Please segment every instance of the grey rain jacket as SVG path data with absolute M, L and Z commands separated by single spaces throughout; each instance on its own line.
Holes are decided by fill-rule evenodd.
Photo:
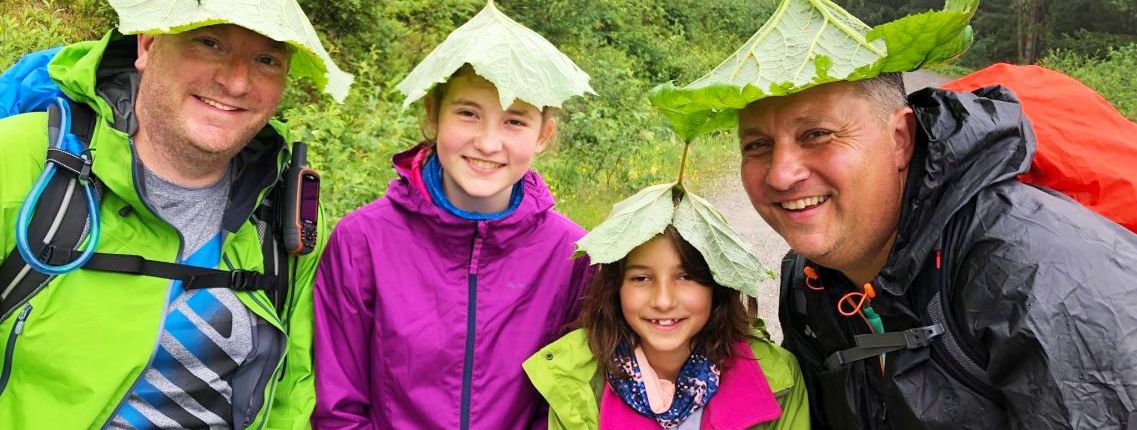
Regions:
M 939 308 L 955 313 L 945 323 L 955 335 L 935 337 L 930 345 L 888 353 L 883 361 L 871 358 L 835 367 L 823 363 L 834 352 L 855 346 L 853 335 L 871 333 L 863 319 L 838 315 L 835 304 L 845 293 L 858 290 L 840 273 L 801 259 L 791 251 L 783 265 L 780 317 L 785 335 L 784 346 L 798 356 L 809 388 L 815 429 L 1123 429 L 1137 429 L 1137 236 L 1069 199 L 1016 181 L 1015 176 L 1028 170 L 1035 148 L 1034 137 L 1015 97 L 1003 87 L 987 87 L 972 94 L 926 89 L 908 96 L 919 123 L 916 148 L 908 178 L 897 238 L 888 262 L 873 282 L 879 295 L 871 302 L 889 333 L 928 325 Z M 965 377 L 967 361 L 951 357 L 973 357 L 974 369 L 991 387 Z M 802 265 L 812 266 L 819 274 L 811 289 L 806 287 Z M 951 285 L 953 293 L 941 308 L 940 285 Z

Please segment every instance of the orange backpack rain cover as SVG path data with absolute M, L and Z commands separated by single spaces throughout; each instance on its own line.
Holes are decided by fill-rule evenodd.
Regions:
M 1037 150 L 1030 170 L 1019 177 L 1021 181 L 1046 187 L 1063 193 L 1130 230 L 1137 233 L 1137 124 L 1128 120 L 1096 92 L 1078 81 L 1061 73 L 1036 66 L 1019 66 L 1007 64 L 997 64 L 945 84 L 941 88 L 957 91 L 971 91 L 978 88 L 997 84 L 1011 89 L 1018 97 L 1037 137 Z

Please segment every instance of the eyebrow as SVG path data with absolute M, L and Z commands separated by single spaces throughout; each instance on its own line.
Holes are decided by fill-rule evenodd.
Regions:
M 457 98 L 450 103 L 453 105 L 459 105 L 472 107 L 479 108 L 483 107 L 478 103 L 474 101 L 466 99 L 461 98 Z
M 802 113 L 788 122 L 793 126 L 812 125 L 823 122 L 819 119 L 823 114 L 815 110 L 811 110 Z M 767 134 L 758 127 L 749 127 L 744 129 L 740 128 L 739 137 L 764 136 Z
M 484 107 L 475 101 L 462 98 L 456 98 L 450 104 L 455 105 L 466 106 L 481 109 Z M 530 117 L 539 116 L 539 111 L 535 114 L 528 111 L 515 108 L 509 108 L 505 112 L 515 115 Z
M 646 265 L 640 264 L 631 264 L 625 266 L 625 272 L 631 270 L 652 270 L 654 269 Z M 682 270 L 687 270 L 682 264 L 680 264 L 673 267 L 673 269 Z
M 282 53 L 294 54 L 297 50 L 294 46 L 286 42 L 279 41 L 275 41 L 271 49 L 278 51 Z

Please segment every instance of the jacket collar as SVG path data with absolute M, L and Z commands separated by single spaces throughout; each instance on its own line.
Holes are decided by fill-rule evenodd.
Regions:
M 554 201 L 546 185 L 538 174 L 530 169 L 522 179 L 524 195 L 518 208 L 510 215 L 500 220 L 475 222 L 462 219 L 435 205 L 431 200 L 422 179 L 422 167 L 433 148 L 428 143 L 424 142 L 391 157 L 399 178 L 395 179 L 388 188 L 386 196 L 395 206 L 428 219 L 433 228 L 428 231 L 435 242 L 444 245 L 440 248 L 455 255 L 468 256 L 471 236 L 475 230 L 483 242 L 482 254 L 488 257 L 500 255 L 516 244 L 515 240 L 538 240 L 527 234 L 538 226 L 540 217 L 552 209 Z
M 736 348 L 737 355 L 725 364 L 719 389 L 702 414 L 701 429 L 741 430 L 778 419 L 783 414 L 759 363 L 746 342 L 737 342 Z M 659 425 L 654 421 L 641 415 L 625 404 L 606 383 L 600 403 L 600 429 L 658 429 Z
M 1035 150 L 1034 135 L 1017 99 L 1011 92 L 1002 87 L 988 87 L 969 94 L 935 89 L 921 90 L 909 96 L 909 103 L 915 113 L 918 124 L 915 148 L 907 179 L 897 237 L 888 261 L 875 282 L 877 286 L 893 295 L 903 295 L 942 236 L 949 220 L 983 189 L 997 182 L 1011 180 L 1028 170 Z

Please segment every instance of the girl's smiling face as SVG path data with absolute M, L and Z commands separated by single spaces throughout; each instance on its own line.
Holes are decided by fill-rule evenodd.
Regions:
M 447 82 L 445 91 L 440 100 L 428 100 L 427 111 L 434 114 L 429 121 L 437 126 L 436 151 L 443 169 L 443 187 L 446 197 L 457 207 L 467 211 L 485 213 L 499 212 L 507 208 L 513 186 L 529 170 L 535 155 L 543 150 L 556 128 L 555 120 L 543 117 L 541 109 L 517 99 L 508 109 L 501 109 L 497 88 L 467 67 L 462 69 Z
M 622 285 L 619 292 L 620 304 L 625 321 L 636 334 L 646 356 L 653 367 L 669 367 L 667 363 L 682 363 L 688 358 L 692 350 L 692 340 L 705 326 L 710 316 L 713 302 L 713 289 L 694 280 L 683 265 L 676 246 L 669 237 L 660 235 L 636 248 L 627 256 Z

